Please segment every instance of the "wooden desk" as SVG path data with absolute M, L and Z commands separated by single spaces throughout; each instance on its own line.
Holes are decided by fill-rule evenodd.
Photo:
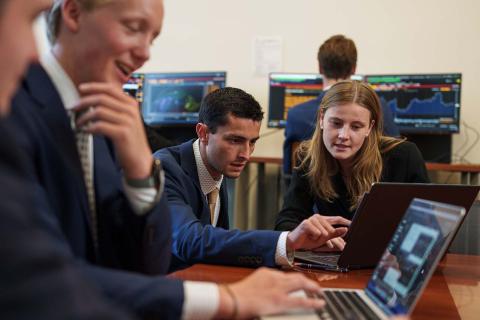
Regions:
M 478 319 L 480 312 L 480 256 L 469 256 L 448 254 L 446 258 L 439 266 L 413 312 L 412 319 Z M 207 281 L 219 283 L 228 283 L 242 279 L 254 271 L 253 269 L 198 264 L 187 269 L 173 273 L 170 277 L 186 280 Z M 305 273 L 309 277 L 317 280 L 323 287 L 354 288 L 364 288 L 373 270 L 360 270 L 342 274 L 318 271 Z
M 432 171 L 439 171 L 456 172 L 461 174 L 461 184 L 478 185 L 479 183 L 480 165 L 470 164 L 464 164 L 456 163 L 452 164 L 442 163 L 426 163 L 427 170 Z

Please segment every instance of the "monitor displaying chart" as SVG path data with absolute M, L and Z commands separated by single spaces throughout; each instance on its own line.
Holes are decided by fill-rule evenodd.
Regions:
M 459 132 L 460 120 L 461 92 L 461 74 L 457 73 L 453 74 L 421 74 L 399 75 L 365 75 L 365 81 L 369 83 L 378 95 L 382 103 L 388 105 L 391 109 L 394 116 L 394 121 L 398 126 L 402 134 L 429 133 L 447 134 Z

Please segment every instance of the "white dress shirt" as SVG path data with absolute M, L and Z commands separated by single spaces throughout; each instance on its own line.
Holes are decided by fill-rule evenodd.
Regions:
M 184 281 L 184 301 L 182 313 L 182 318 L 187 320 L 194 319 L 200 320 L 213 318 L 219 306 L 219 290 L 217 285 L 212 283 Z M 47 52 L 41 59 L 42 64 L 58 92 L 68 114 L 78 101 L 80 97 L 77 89 L 68 75 L 51 52 Z M 154 188 L 138 188 L 129 186 L 124 179 L 123 181 L 125 193 L 130 203 L 137 214 L 142 214 L 149 210 L 156 202 L 158 191 Z M 89 144 L 90 152 L 90 162 L 93 166 L 93 140 L 91 135 Z

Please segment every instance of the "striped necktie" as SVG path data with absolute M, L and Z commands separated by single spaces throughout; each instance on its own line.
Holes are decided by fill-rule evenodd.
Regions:
M 93 165 L 91 162 L 93 158 L 91 147 L 93 144 L 93 136 L 76 127 L 75 122 L 75 115 L 72 111 L 71 116 L 71 120 L 72 128 L 74 128 L 76 141 L 84 178 L 87 194 L 90 216 L 90 223 L 95 253 L 98 254 L 98 234 L 97 223 L 96 206 L 95 193 L 93 181 Z

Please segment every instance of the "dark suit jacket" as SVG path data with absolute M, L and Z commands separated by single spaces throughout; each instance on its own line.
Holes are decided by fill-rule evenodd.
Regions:
M 150 271 L 143 262 L 143 257 L 149 260 L 148 266 L 154 268 L 155 272 L 166 272 L 170 258 L 170 235 L 168 205 L 165 196 L 151 211 L 154 215 L 150 220 L 155 225 L 148 225 L 145 217 L 135 216 L 122 190 L 121 173 L 115 162 L 114 150 L 111 143 L 103 137 L 94 136 L 94 181 L 96 196 L 99 238 L 99 256 L 94 255 L 92 246 L 87 198 L 79 157 L 77 152 L 75 139 L 65 109 L 53 84 L 43 68 L 37 65 L 30 68 L 22 85 L 13 100 L 12 119 L 17 128 L 17 135 L 20 147 L 27 153 L 27 174 L 32 183 L 38 186 L 37 198 L 38 216 L 44 228 L 78 258 L 83 268 L 111 298 L 130 308 L 138 314 L 143 315 L 150 314 L 168 316 L 166 304 L 174 318 L 180 315 L 183 298 L 183 285 L 179 282 L 173 282 L 162 279 L 152 279 L 134 275 L 121 270 L 140 271 Z M 120 270 L 103 269 L 96 266 L 112 268 Z M 164 304 L 158 302 L 164 298 Z
M 308 179 L 304 170 L 299 168 L 293 170 L 292 180 L 285 195 L 283 207 L 277 218 L 275 230 L 292 230 L 305 219 L 313 215 L 313 207 L 315 206 L 320 214 L 330 216 L 334 216 L 338 215 L 351 220 L 355 211 L 350 209 L 350 203 L 347 190 L 340 173 L 332 177 L 333 184 L 338 196 L 331 202 L 318 198 L 312 193 Z M 380 181 L 385 182 L 424 183 L 429 183 L 427 171 L 421 154 L 416 145 L 408 141 L 404 141 L 387 152 L 382 155 L 383 161 L 383 169 Z
M 283 172 L 290 175 L 292 166 L 291 159 L 292 147 L 292 143 L 298 141 L 304 141 L 310 139 L 315 131 L 317 116 L 317 111 L 324 96 L 326 91 L 322 91 L 317 98 L 305 102 L 291 108 L 288 112 L 287 120 L 285 130 L 285 139 L 283 149 Z M 400 133 L 398 128 L 394 122 L 392 110 L 385 104 L 382 104 L 383 118 L 383 133 L 388 136 L 399 137 Z
M 64 252 L 47 233 L 43 232 L 36 223 L 34 196 L 35 191 L 24 175 L 22 156 L 14 145 L 15 139 L 6 125 L 5 120 L 0 120 L 0 189 L 0 261 L 0 319 L 124 319 L 128 317 L 106 304 L 102 297 L 77 269 L 68 253 Z
M 153 155 L 161 161 L 166 174 L 165 190 L 171 210 L 172 232 L 173 241 L 172 246 L 173 255 L 171 271 L 195 263 L 204 263 L 234 265 L 253 267 L 263 265 L 275 267 L 275 254 L 277 242 L 280 233 L 271 231 L 249 231 L 229 230 L 228 213 L 228 203 L 225 179 L 222 183 L 220 194 L 221 207 L 217 227 L 213 227 L 210 223 L 210 213 L 206 198 L 201 190 L 192 145 L 193 141 L 189 141 L 180 145 L 160 150 Z

